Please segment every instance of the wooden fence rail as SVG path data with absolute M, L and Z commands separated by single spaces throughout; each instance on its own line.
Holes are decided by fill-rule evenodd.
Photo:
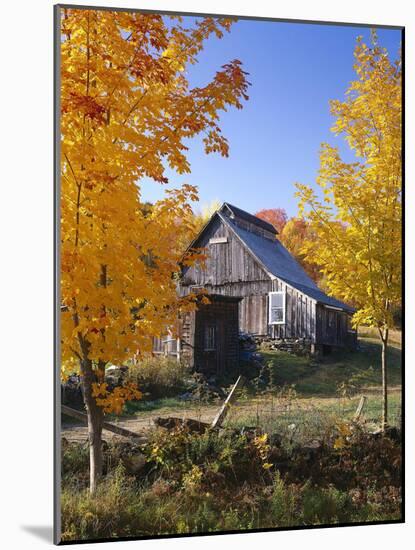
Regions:
M 137 440 L 138 443 L 144 442 L 148 439 L 143 433 L 137 433 L 121 427 L 106 421 L 103 421 L 103 429 L 124 437 Z M 82 421 L 83 423 L 87 424 L 87 415 L 80 411 L 71 408 L 65 405 L 61 405 L 61 409 L 62 413 Z

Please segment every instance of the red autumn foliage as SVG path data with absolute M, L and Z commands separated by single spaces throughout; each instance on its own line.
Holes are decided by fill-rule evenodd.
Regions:
M 271 209 L 263 209 L 255 213 L 255 217 L 256 216 L 269 223 L 273 225 L 278 232 L 280 234 L 288 220 L 288 216 L 284 208 L 273 208 Z

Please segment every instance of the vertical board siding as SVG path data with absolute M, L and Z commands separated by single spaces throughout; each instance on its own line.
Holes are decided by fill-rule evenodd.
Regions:
M 204 287 L 208 293 L 243 298 L 239 304 L 239 330 L 257 335 L 267 335 L 277 339 L 286 338 L 301 338 L 316 343 L 332 345 L 344 345 L 348 337 L 347 326 L 347 313 L 333 310 L 329 318 L 328 309 L 311 298 L 277 278 L 271 277 L 240 241 L 233 231 L 217 217 L 195 243 L 196 248 L 205 248 L 208 256 L 204 268 L 199 264 L 184 268 L 180 285 L 180 292 L 184 295 L 191 291 L 191 285 Z M 268 295 L 270 291 L 286 291 L 286 322 L 282 325 L 268 325 Z M 226 238 L 226 242 L 209 243 L 210 239 Z
M 348 338 L 347 325 L 347 313 L 340 311 L 328 308 L 321 304 L 317 304 L 316 313 L 316 341 L 324 345 L 337 346 L 344 346 L 347 342 Z
M 196 369 L 207 373 L 218 374 L 222 374 L 227 370 L 237 369 L 239 356 L 238 312 L 238 302 L 235 301 L 231 302 L 214 301 L 209 304 L 201 304 L 196 311 L 191 314 L 194 318 L 195 330 L 194 334 L 193 365 Z M 216 350 L 212 352 L 204 350 L 204 331 L 207 324 L 211 324 L 216 327 Z
M 219 294 L 244 298 L 239 305 L 239 314 L 240 330 L 260 335 L 267 335 L 267 309 L 266 298 L 272 287 L 271 281 L 267 273 L 254 259 L 229 228 L 218 219 L 213 223 L 211 228 L 195 246 L 205 248 L 208 255 L 204 271 L 200 265 L 191 266 L 184 271 L 181 289 L 182 293 L 186 293 L 186 289 L 191 285 L 203 286 L 210 294 Z M 209 240 L 221 237 L 227 237 L 227 243 L 209 244 Z
M 233 232 L 218 219 L 213 224 L 211 230 L 204 235 L 195 245 L 199 248 L 205 248 L 208 257 L 205 263 L 205 269 L 202 269 L 200 264 L 186 268 L 183 274 L 183 283 L 186 285 L 200 285 L 209 284 L 216 287 L 227 283 L 257 281 L 269 281 L 269 276 L 261 266 L 256 262 L 252 256 L 243 246 Z M 227 237 L 227 243 L 208 244 L 211 238 Z

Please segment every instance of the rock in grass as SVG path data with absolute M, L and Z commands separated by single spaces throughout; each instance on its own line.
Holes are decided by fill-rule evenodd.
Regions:
M 162 418 L 164 417 L 156 417 L 153 421 L 156 426 L 171 430 L 181 427 L 188 429 L 191 432 L 204 433 L 208 429 L 210 429 L 211 425 L 194 419 L 182 419 L 174 417 Z

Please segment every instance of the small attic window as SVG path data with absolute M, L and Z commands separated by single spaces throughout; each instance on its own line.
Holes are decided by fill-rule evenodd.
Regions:
M 275 292 L 269 292 L 269 324 L 272 325 L 281 324 L 285 324 L 286 295 L 286 293 L 282 291 Z
M 209 240 L 209 244 L 223 244 L 228 242 L 228 238 L 225 236 L 226 237 L 222 237 L 210 238 Z

